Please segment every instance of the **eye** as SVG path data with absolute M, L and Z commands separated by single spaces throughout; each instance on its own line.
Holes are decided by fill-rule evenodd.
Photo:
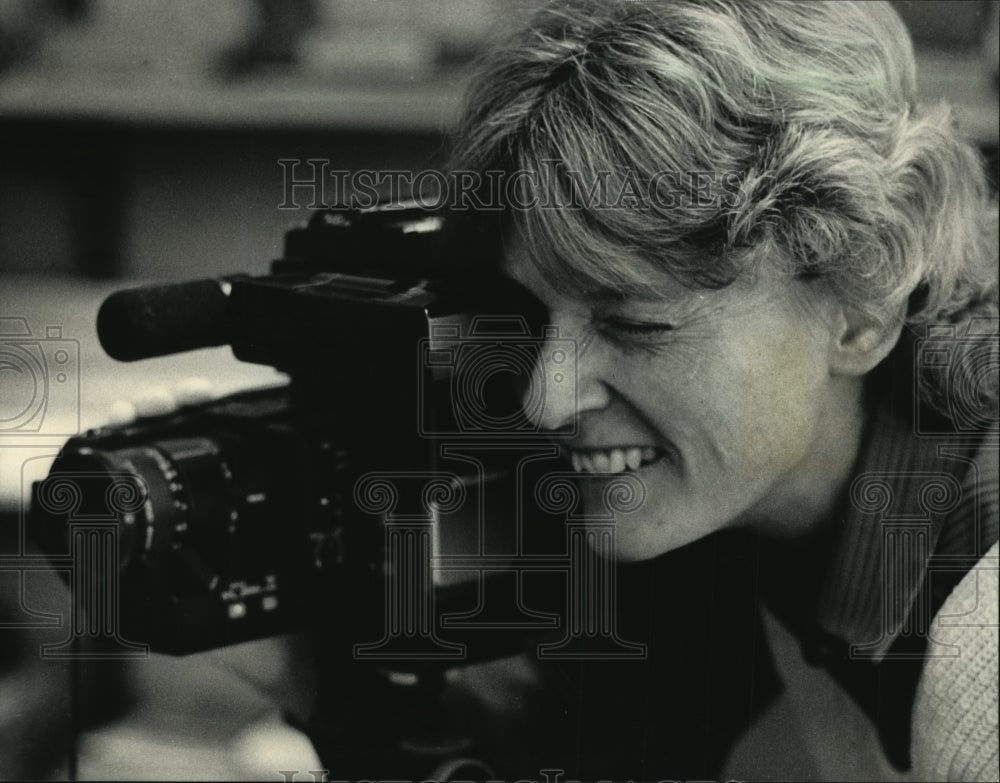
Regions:
M 613 316 L 600 319 L 601 330 L 613 339 L 635 343 L 655 344 L 662 341 L 675 329 L 671 323 L 660 321 L 638 320 Z

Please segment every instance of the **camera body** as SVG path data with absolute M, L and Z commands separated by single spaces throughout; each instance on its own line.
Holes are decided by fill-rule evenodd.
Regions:
M 47 478 L 33 488 L 34 528 L 49 555 L 72 559 L 78 530 L 98 525 L 113 533 L 102 571 L 86 576 L 115 599 L 108 621 L 121 639 L 149 644 L 155 651 L 181 654 L 308 627 L 349 629 L 347 643 L 378 638 L 387 588 L 386 522 L 403 519 L 425 523 L 438 553 L 451 544 L 441 532 L 449 523 L 460 539 L 483 520 L 449 518 L 448 493 L 481 492 L 483 482 L 505 482 L 509 476 L 471 472 L 444 461 L 448 443 L 474 441 L 481 446 L 518 435 L 537 445 L 537 432 L 521 401 L 534 398 L 531 374 L 540 347 L 558 351 L 568 369 L 550 382 L 573 388 L 571 349 L 542 327 L 545 311 L 529 293 L 481 259 L 456 257 L 443 251 L 441 216 L 395 204 L 365 211 L 316 213 L 308 225 L 288 232 L 284 256 L 265 277 L 240 276 L 115 294 L 104 304 L 97 323 L 103 346 L 115 358 L 134 359 L 228 342 L 238 360 L 274 366 L 288 375 L 288 385 L 251 391 L 135 423 L 98 429 L 68 440 Z M 356 495 L 366 476 L 396 476 L 403 489 L 391 508 L 372 508 Z M 462 590 L 442 590 L 434 598 L 442 605 Z

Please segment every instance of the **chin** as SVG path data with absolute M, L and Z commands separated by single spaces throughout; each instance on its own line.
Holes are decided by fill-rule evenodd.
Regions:
M 652 559 L 702 538 L 723 525 L 713 525 L 704 519 L 705 513 L 692 513 L 680 503 L 668 501 L 665 496 L 680 494 L 675 492 L 656 492 L 657 486 L 651 481 L 641 482 L 625 473 L 614 477 L 600 476 L 601 481 L 587 481 L 582 489 L 584 515 L 598 525 L 611 525 L 614 557 L 619 562 L 635 562 Z M 607 549 L 606 544 L 601 544 L 603 555 Z
M 613 556 L 618 562 L 628 563 L 649 560 L 689 544 L 713 532 L 714 528 L 700 527 L 694 530 L 676 509 L 669 510 L 651 505 L 629 513 L 618 513 L 611 517 L 605 513 L 606 524 L 611 526 L 611 537 L 613 541 Z M 600 553 L 606 557 L 610 550 L 605 543 Z M 597 549 L 596 544 L 591 547 Z
M 615 558 L 621 562 L 635 562 L 652 559 L 687 545 L 707 535 L 710 531 L 691 531 L 678 526 L 672 526 L 661 517 L 659 521 L 623 519 L 616 524 L 615 545 Z

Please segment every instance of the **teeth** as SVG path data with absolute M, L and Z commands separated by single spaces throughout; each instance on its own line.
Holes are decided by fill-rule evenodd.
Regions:
M 658 456 L 657 450 L 652 447 L 633 447 L 626 449 L 613 449 L 605 451 L 590 450 L 585 452 L 577 451 L 571 451 L 569 455 L 573 468 L 576 472 L 597 473 L 621 473 L 627 470 L 636 471 L 645 463 L 655 460 Z

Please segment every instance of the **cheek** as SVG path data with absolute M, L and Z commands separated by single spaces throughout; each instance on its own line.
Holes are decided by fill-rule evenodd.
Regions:
M 753 480 L 755 472 L 771 464 L 800 457 L 812 433 L 823 395 L 822 382 L 825 371 L 815 338 L 806 328 L 782 318 L 729 330 L 728 340 L 719 335 L 674 343 L 668 355 L 646 358 L 629 365 L 628 377 L 617 377 L 617 381 L 632 389 L 643 388 L 647 404 L 643 413 L 651 417 L 658 430 L 688 451 L 687 457 L 705 465 L 722 462 Z
M 749 331 L 727 351 L 712 380 L 714 390 L 709 397 L 713 402 L 714 424 L 707 422 L 721 458 L 730 462 L 730 467 L 752 481 L 758 472 L 767 473 L 769 467 L 783 468 L 803 457 L 811 439 L 817 416 L 821 408 L 823 368 L 816 351 L 816 345 L 804 332 L 794 329 L 772 329 L 764 331 Z
M 771 459 L 778 458 L 786 461 L 800 458 L 811 439 L 816 420 L 821 408 L 823 380 L 825 373 L 815 344 L 806 332 L 798 330 L 788 330 L 772 334 L 770 340 L 756 345 L 757 362 L 747 367 L 746 390 L 743 421 L 745 430 L 755 433 L 756 440 Z

